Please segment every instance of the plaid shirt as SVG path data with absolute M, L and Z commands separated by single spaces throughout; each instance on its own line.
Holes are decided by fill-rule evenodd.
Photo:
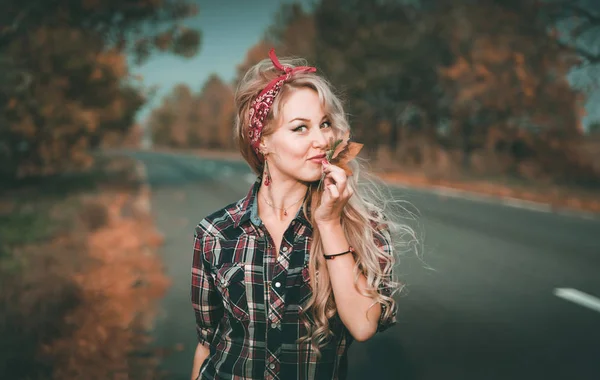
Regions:
M 347 367 L 347 351 L 353 339 L 337 314 L 329 321 L 334 336 L 327 345 L 321 349 L 322 356 L 318 361 L 309 343 L 297 344 L 297 339 L 308 333 L 298 314 L 312 295 L 309 281 L 308 262 L 312 236 L 312 226 L 300 210 L 284 233 L 278 258 L 272 240 L 258 216 L 256 196 L 261 183 L 259 177 L 245 198 L 216 212 L 202 220 L 196 228 L 195 235 L 191 293 L 199 342 L 210 347 L 210 354 L 201 367 L 199 379 L 248 379 L 252 380 L 291 379 L 345 379 Z M 376 237 L 376 244 L 390 255 L 392 249 L 388 231 L 383 229 Z M 389 320 L 380 319 L 377 331 L 382 331 L 396 322 L 396 309 Z

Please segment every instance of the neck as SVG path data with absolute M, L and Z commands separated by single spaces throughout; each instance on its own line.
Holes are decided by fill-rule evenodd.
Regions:
M 260 213 L 268 217 L 276 216 L 278 220 L 284 220 L 294 216 L 302 205 L 304 197 L 308 188 L 307 184 L 291 179 L 284 180 L 280 179 L 272 182 L 269 186 L 265 186 L 264 181 L 258 192 L 259 201 Z

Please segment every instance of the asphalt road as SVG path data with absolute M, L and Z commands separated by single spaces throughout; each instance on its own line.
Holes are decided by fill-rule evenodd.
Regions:
M 557 289 L 573 289 L 600 298 L 600 220 L 561 215 L 463 199 L 444 198 L 427 192 L 393 188 L 395 196 L 411 203 L 421 214 L 416 221 L 408 221 L 420 234 L 422 260 L 412 255 L 403 257 L 398 271 L 408 290 L 399 300 L 399 325 L 364 343 L 354 344 L 350 351 L 351 379 L 600 379 L 600 312 L 557 296 Z M 202 217 L 245 195 L 253 178 L 244 163 L 201 159 L 192 156 L 138 152 L 133 155 L 145 164 L 153 193 L 152 204 L 158 227 L 167 236 L 162 254 L 173 284 L 163 301 L 155 335 L 159 346 L 182 345 L 183 349 L 164 360 L 164 367 L 171 372 L 170 379 L 189 379 L 195 339 L 194 321 L 189 296 L 190 269 L 194 226 Z

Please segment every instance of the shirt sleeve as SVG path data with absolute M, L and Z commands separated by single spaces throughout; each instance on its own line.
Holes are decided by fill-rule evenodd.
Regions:
M 394 253 L 389 228 L 386 226 L 376 228 L 376 232 L 374 233 L 375 243 L 382 252 L 388 257 L 392 257 Z M 380 265 L 384 275 L 384 279 L 379 286 L 379 293 L 388 297 L 392 295 L 392 289 L 390 286 L 390 281 L 393 277 L 393 271 L 392 264 L 387 260 L 380 259 Z M 386 319 L 385 314 L 387 306 L 381 303 L 381 315 L 378 324 L 377 332 L 382 332 L 397 323 L 397 304 L 394 302 L 392 312 Z
M 197 227 L 195 232 L 194 239 L 193 257 L 191 287 L 191 299 L 195 315 L 197 335 L 199 343 L 208 346 L 212 343 L 216 329 L 223 315 L 223 307 L 219 293 L 216 289 L 210 271 L 210 265 L 206 258 L 206 253 L 210 254 L 215 247 L 216 242 L 216 238 L 204 233 L 200 227 Z

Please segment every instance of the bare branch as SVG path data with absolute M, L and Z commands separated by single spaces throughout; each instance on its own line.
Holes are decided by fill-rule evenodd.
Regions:
M 557 40 L 556 42 L 558 46 L 562 48 L 571 50 L 573 51 L 582 57 L 587 61 L 587 64 L 596 64 L 600 63 L 600 54 L 595 54 L 587 50 L 580 47 Z
M 570 16 L 574 15 L 583 18 L 585 23 L 588 23 L 596 26 L 600 26 L 600 15 L 595 14 L 589 10 L 577 4 L 573 4 L 573 0 L 567 0 L 565 1 L 561 1 L 551 2 L 546 4 L 548 11 L 554 16 L 558 19 L 564 19 Z
M 600 63 L 600 52 L 596 43 L 597 39 L 593 38 L 594 42 L 589 41 L 585 36 L 592 32 L 596 33 L 600 27 L 600 15 L 585 7 L 571 0 L 562 0 L 542 3 L 545 9 L 551 23 L 557 24 L 564 22 L 562 26 L 568 29 L 568 36 L 563 39 L 557 39 L 557 44 L 561 47 L 569 50 L 579 55 L 585 60 L 584 64 L 592 65 Z M 572 17 L 578 18 L 572 22 L 569 22 Z
M 597 15 L 582 7 L 576 5 L 570 4 L 566 6 L 567 10 L 571 11 L 574 14 L 585 19 L 588 23 L 598 26 L 600 25 L 600 16 Z
M 32 12 L 34 8 L 41 4 L 44 0 L 40 0 L 29 3 L 29 5 L 20 11 L 13 21 L 9 26 L 0 27 L 0 45 L 2 42 L 2 40 L 10 38 L 10 36 L 16 33 L 16 32 L 21 26 L 24 22 L 25 18 Z

